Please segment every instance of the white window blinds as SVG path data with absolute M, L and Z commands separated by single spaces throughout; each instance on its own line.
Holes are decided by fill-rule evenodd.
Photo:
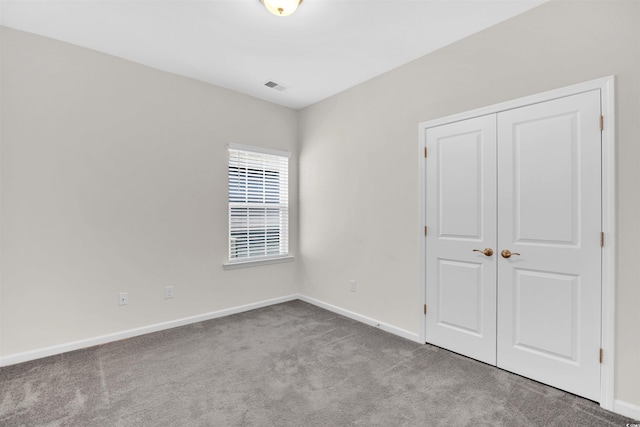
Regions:
M 229 261 L 242 261 L 251 259 L 284 256 L 288 254 L 288 154 L 278 155 L 229 147 L 228 179 L 229 203 Z

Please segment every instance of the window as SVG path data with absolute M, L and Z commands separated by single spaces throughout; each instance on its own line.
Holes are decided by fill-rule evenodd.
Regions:
M 239 146 L 229 146 L 228 178 L 229 224 L 229 262 L 238 262 L 288 256 L 288 162 L 289 154 L 275 151 Z

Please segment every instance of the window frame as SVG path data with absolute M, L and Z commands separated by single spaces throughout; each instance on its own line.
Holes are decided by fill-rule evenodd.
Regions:
M 250 266 L 286 262 L 294 260 L 289 250 L 289 187 L 288 178 L 290 153 L 266 148 L 234 144 L 229 144 L 227 148 L 227 208 L 228 218 L 227 241 L 227 259 L 223 264 L 224 270 Z M 269 215 L 267 210 L 279 210 L 278 242 L 279 247 L 279 254 L 249 255 L 233 258 L 231 251 L 234 227 L 233 219 L 236 220 L 235 230 L 241 230 L 243 227 L 237 227 L 237 221 L 241 216 L 231 214 L 234 209 L 238 210 L 247 209 L 247 219 L 251 209 L 264 210 L 265 225 L 262 229 L 258 228 L 258 232 L 265 233 L 264 240 L 265 252 L 269 249 L 267 236 L 269 232 L 266 222 Z M 263 190 L 258 196 L 262 198 L 262 202 L 251 202 L 249 192 L 249 172 L 247 172 L 245 186 L 246 195 L 244 201 L 233 201 L 231 190 L 232 168 L 237 166 L 232 158 L 232 152 L 242 152 L 252 155 L 265 156 L 265 161 L 274 160 L 268 158 L 275 156 L 285 161 L 284 167 L 281 165 L 271 170 L 276 174 L 285 174 L 284 178 L 278 176 L 278 203 L 273 202 L 273 192 L 269 192 L 266 187 L 270 185 L 273 191 L 273 179 L 270 180 L 263 174 Z M 247 241 L 249 241 L 251 227 L 247 226 Z M 284 243 L 285 252 L 283 252 L 281 239 L 287 239 Z M 247 243 L 247 251 L 250 251 L 250 243 Z M 282 198 L 282 191 L 287 191 Z M 271 196 L 271 202 L 266 200 Z M 284 215 L 281 213 L 284 207 Z

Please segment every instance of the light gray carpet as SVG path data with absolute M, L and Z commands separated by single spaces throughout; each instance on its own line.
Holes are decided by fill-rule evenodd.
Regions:
M 597 404 L 435 347 L 417 344 L 299 301 L 295 301 L 249 312 L 204 322 L 0 369 L 0 426 L 11 426 L 393 426 L 623 426 L 631 420 L 601 409 Z

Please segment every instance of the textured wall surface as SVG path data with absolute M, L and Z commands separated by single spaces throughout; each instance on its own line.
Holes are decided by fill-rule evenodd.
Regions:
M 292 152 L 290 192 L 296 195 L 296 112 L 231 91 L 156 70 L 90 50 L 3 27 L 2 38 L 2 355 L 19 353 L 297 293 L 295 262 L 225 271 L 221 267 L 227 256 L 227 143 L 261 146 Z M 296 204 L 293 197 L 291 209 L 291 251 L 297 252 Z M 129 292 L 129 305 L 121 307 L 116 303 L 120 290 Z M 175 298 L 164 300 L 164 286 L 175 286 Z
M 616 398 L 640 405 L 640 279 L 637 244 L 640 239 L 639 145 L 640 83 L 640 3 L 633 1 L 553 1 L 419 59 L 305 109 L 300 112 L 300 237 L 302 257 L 300 279 L 303 294 L 417 333 L 422 316 L 419 310 L 419 241 L 420 237 L 418 178 L 418 123 L 445 116 L 610 75 L 616 76 L 617 124 L 617 251 Z M 357 293 L 347 291 L 350 278 L 358 281 Z
M 90 50 L 5 28 L 1 32 L 1 220 L 0 357 L 39 349 L 301 292 L 308 296 L 417 334 L 422 317 L 419 311 L 419 265 L 418 123 L 428 120 L 609 75 L 616 75 L 617 143 L 616 398 L 640 406 L 640 270 L 636 246 L 640 238 L 640 93 L 640 3 L 633 1 L 553 1 L 298 112 L 203 83 L 162 72 Z M 226 257 L 226 145 L 230 143 L 262 146 L 291 152 L 291 250 L 298 258 L 292 263 L 224 271 L 221 266 Z M 163 290 L 166 285 L 175 285 L 175 299 L 164 301 Z M 117 293 L 129 291 L 129 306 L 117 306 Z M 357 280 L 357 293 L 347 290 L 351 279 Z

